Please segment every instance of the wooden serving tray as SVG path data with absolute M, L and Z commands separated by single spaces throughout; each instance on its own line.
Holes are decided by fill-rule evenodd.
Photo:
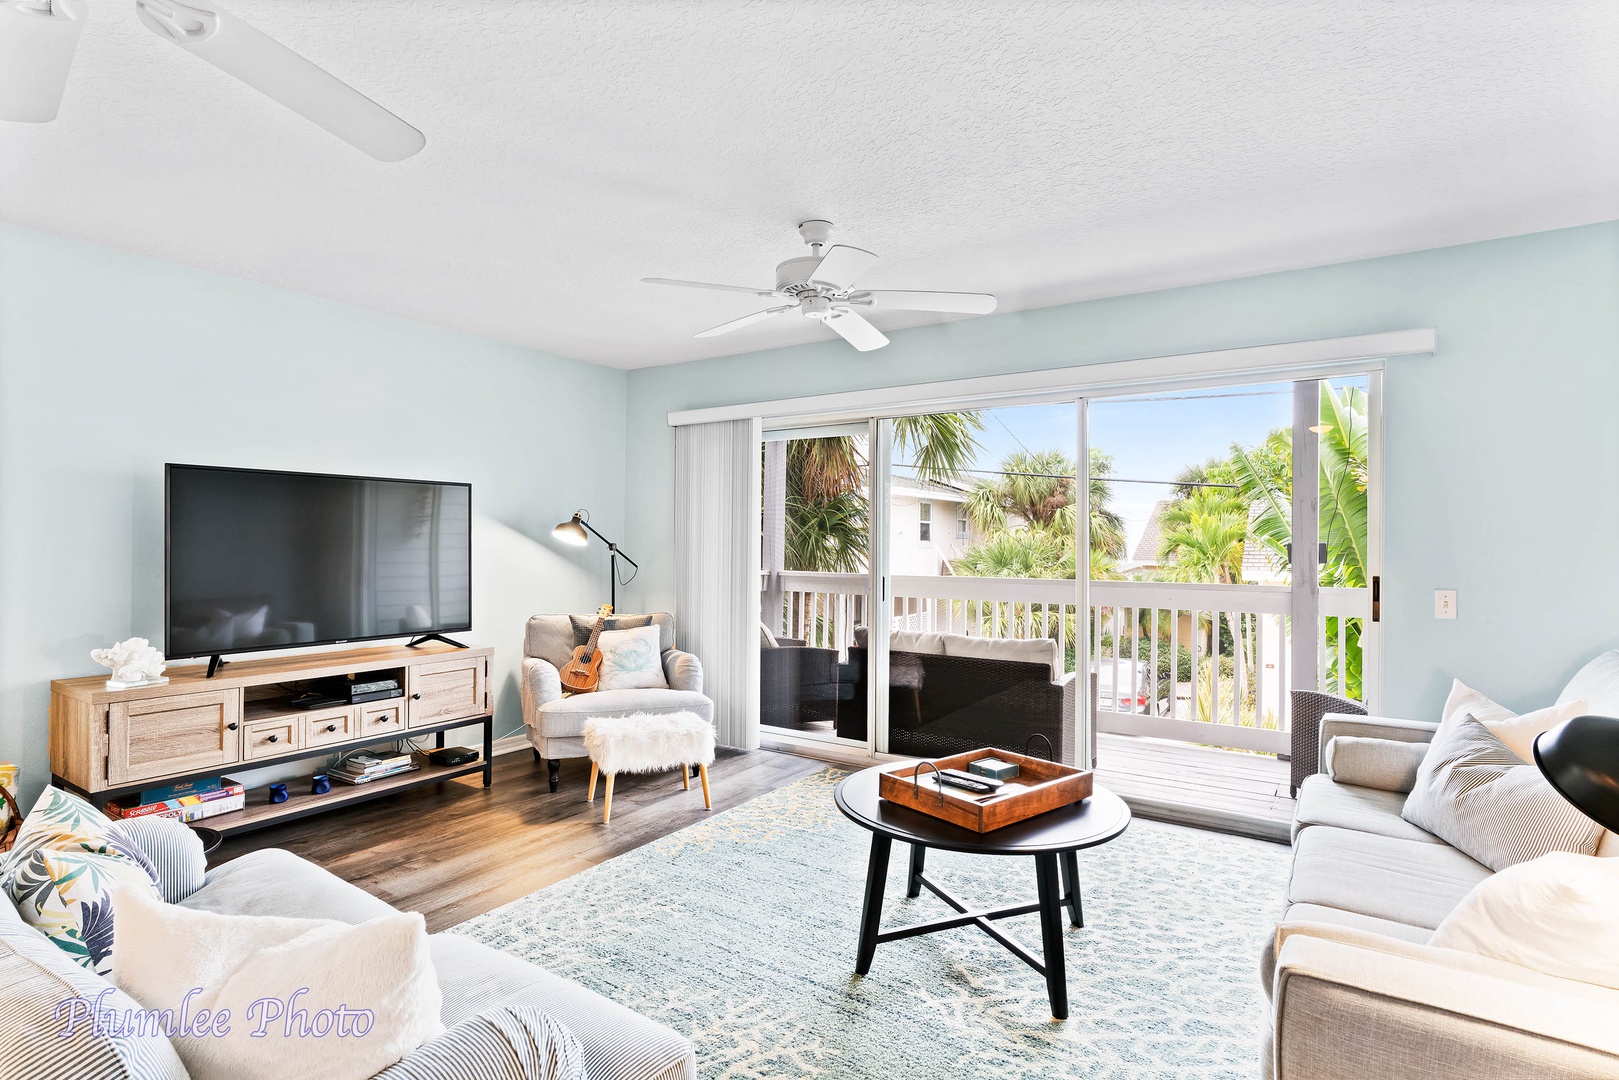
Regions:
M 879 775 L 879 796 L 900 805 L 945 820 L 982 834 L 1089 798 L 1093 789 L 1093 772 L 1002 750 L 987 748 L 925 762 L 908 764 Z M 1019 765 L 1021 771 L 999 794 L 979 797 L 965 790 L 931 784 L 932 768 L 967 770 L 968 763 L 990 756 Z M 921 783 L 916 783 L 917 772 L 921 772 Z

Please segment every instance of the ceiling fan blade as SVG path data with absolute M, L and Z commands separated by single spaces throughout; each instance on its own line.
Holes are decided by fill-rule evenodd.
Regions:
M 789 304 L 753 313 L 698 333 L 695 337 L 702 338 L 718 336 L 764 320 L 787 311 L 796 309 L 797 305 Z
M 871 252 L 844 245 L 833 245 L 809 276 L 812 282 L 827 285 L 839 291 L 848 290 L 855 280 L 870 269 L 878 260 L 878 256 Z
M 735 292 L 771 298 L 781 295 L 775 291 L 731 285 L 672 279 L 648 277 L 640 280 L 645 283 Z
M 137 15 L 149 29 L 276 101 L 376 159 L 391 162 L 406 159 L 422 149 L 426 142 L 422 133 L 336 77 L 230 13 L 212 5 L 205 6 L 166 0 L 136 0 Z
M 887 345 L 890 341 L 884 334 L 860 315 L 851 311 L 845 310 L 822 321 L 860 351 L 870 351 Z
M 54 0 L 42 6 L 30 3 L 0 3 L 0 120 L 39 123 L 55 120 L 87 10 L 84 0 Z
M 851 299 L 857 302 L 868 299 L 875 310 L 904 310 L 972 314 L 988 314 L 996 310 L 997 300 L 993 294 L 932 291 L 879 290 L 856 294 Z

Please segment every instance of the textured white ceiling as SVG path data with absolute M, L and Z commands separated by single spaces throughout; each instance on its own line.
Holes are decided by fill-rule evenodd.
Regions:
M 48 125 L 0 124 L 0 218 L 43 229 L 610 365 L 636 367 L 809 340 L 827 332 L 792 314 L 719 339 L 693 340 L 691 333 L 764 306 L 747 297 L 639 285 L 644 274 L 769 286 L 775 262 L 804 252 L 792 228 L 804 217 L 831 218 L 841 239 L 884 256 L 862 286 L 995 291 L 1004 311 L 1619 218 L 1619 3 L 1309 0 L 1092 3 L 856 0 L 534 3 L 433 0 L 226 0 L 231 10 L 366 92 L 427 133 L 427 149 L 402 164 L 379 164 L 139 27 L 129 0 L 95 0 L 58 121 Z M 874 316 L 887 329 L 939 317 Z

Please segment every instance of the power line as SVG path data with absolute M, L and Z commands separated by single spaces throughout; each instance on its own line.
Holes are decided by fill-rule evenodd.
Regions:
M 1110 476 L 1099 476 L 1090 479 L 1100 479 L 1110 483 L 1124 483 L 1147 484 L 1181 487 L 1238 489 L 1238 484 L 1166 480 L 1150 480 L 1117 478 Z M 962 468 L 953 471 L 959 473 L 995 476 L 1015 476 L 1064 480 L 1075 480 L 1074 474 L 1060 474 L 997 470 L 971 469 Z M 917 471 L 919 466 L 895 463 L 891 468 Z

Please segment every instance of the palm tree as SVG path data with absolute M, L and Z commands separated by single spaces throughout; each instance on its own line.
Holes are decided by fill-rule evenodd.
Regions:
M 824 572 L 858 572 L 864 569 L 869 548 L 869 504 L 865 489 L 869 464 L 862 437 L 831 436 L 789 440 L 786 453 L 785 569 Z M 894 444 L 901 455 L 908 456 L 918 478 L 935 483 L 957 480 L 979 449 L 974 433 L 984 427 L 978 412 L 964 412 L 905 417 L 894 420 Z
M 1015 452 L 1003 459 L 998 478 L 976 480 L 969 493 L 966 505 L 969 518 L 980 531 L 992 534 L 1006 529 L 1014 516 L 1031 527 L 1052 528 L 1071 537 L 1077 533 L 1073 490 L 1075 470 L 1072 458 L 1054 450 L 1037 453 Z M 1091 540 L 1093 549 L 1100 549 L 1112 560 L 1123 556 L 1126 544 L 1123 520 L 1109 505 L 1112 493 L 1108 479 L 1113 467 L 1112 458 L 1093 449 L 1089 477 Z

